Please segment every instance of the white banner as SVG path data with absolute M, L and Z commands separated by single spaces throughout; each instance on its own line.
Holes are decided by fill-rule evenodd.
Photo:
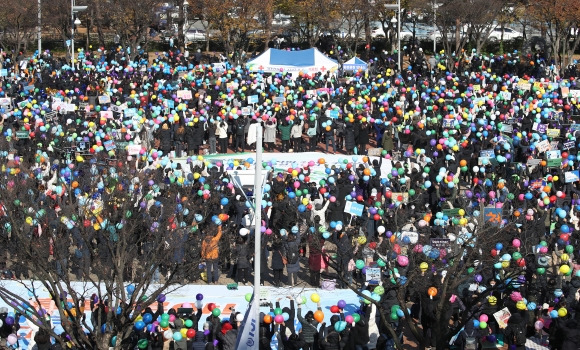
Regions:
M 238 334 L 237 342 L 236 346 L 236 350 L 255 350 L 259 349 L 259 326 L 260 322 L 259 317 L 260 312 L 259 307 L 260 302 L 259 298 L 254 298 L 251 305 L 250 309 L 246 313 L 244 320 L 241 326 L 241 330 Z

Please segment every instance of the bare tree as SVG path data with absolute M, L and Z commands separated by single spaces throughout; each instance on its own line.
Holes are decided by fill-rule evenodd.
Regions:
M 59 341 L 64 341 L 53 329 L 40 308 L 39 289 L 45 289 L 51 296 L 62 321 L 62 327 L 74 345 L 80 348 L 108 349 L 114 336 L 117 340 L 116 349 L 127 348 L 134 340 L 131 336 L 136 318 L 163 293 L 167 293 L 184 283 L 198 279 L 200 259 L 199 250 L 201 239 L 198 223 L 192 218 L 194 211 L 200 213 L 198 198 L 188 199 L 186 189 L 174 184 L 174 188 L 161 191 L 158 185 L 149 185 L 150 176 L 125 174 L 125 163 L 87 165 L 72 163 L 48 164 L 47 183 L 38 184 L 34 177 L 42 170 L 35 170 L 31 178 L 24 164 L 13 164 L 13 176 L 3 176 L 0 185 L 5 188 L 0 197 L 4 215 L 0 218 L 2 230 L 0 244 L 9 248 L 7 261 L 17 278 L 29 291 L 31 300 L 0 284 L 0 297 L 35 325 L 45 330 Z M 213 223 L 202 224 L 208 233 L 221 229 Z M 92 309 L 92 318 L 87 318 L 84 312 L 86 306 Z

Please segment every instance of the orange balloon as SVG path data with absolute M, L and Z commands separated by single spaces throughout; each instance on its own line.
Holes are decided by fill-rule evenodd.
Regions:
M 548 163 L 544 160 L 541 161 L 541 166 L 546 166 L 547 164 Z
M 314 318 L 317 322 L 321 323 L 324 319 L 324 313 L 322 311 L 318 310 L 314 313 Z
M 370 169 L 368 168 L 366 168 L 363 170 L 363 174 L 366 175 L 370 175 Z
M 369 159 L 368 158 L 367 156 L 363 156 L 362 161 L 364 162 L 362 163 L 367 163 Z
M 77 188 L 79 184 L 78 183 L 77 181 L 73 181 L 71 184 L 72 188 Z
M 430 287 L 428 290 L 428 295 L 432 297 L 436 296 L 438 292 L 437 290 L 438 289 L 434 287 Z
M 499 189 L 503 189 L 504 188 L 504 184 L 505 183 L 501 182 L 497 184 L 498 188 Z
M 544 192 L 549 193 L 551 190 L 552 189 L 548 186 L 545 186 L 543 189 Z
M 514 214 L 514 216 L 519 217 L 520 215 L 520 211 L 515 211 Z
M 318 161 L 318 163 L 322 165 L 323 164 L 325 164 L 325 159 L 324 158 L 320 158 Z
M 462 166 L 462 167 L 467 165 L 467 161 L 463 159 L 460 161 L 460 166 Z
M 264 320 L 263 318 L 264 323 L 268 324 L 272 323 L 272 319 L 271 315 L 267 314 L 265 315 L 264 316 Z

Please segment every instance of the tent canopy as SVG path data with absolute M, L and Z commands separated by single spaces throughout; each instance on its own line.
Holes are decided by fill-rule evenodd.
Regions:
M 343 66 L 343 70 L 353 71 L 362 70 L 367 70 L 368 68 L 368 64 L 359 58 L 358 57 L 354 57 L 344 63 Z
M 314 48 L 297 51 L 290 51 L 274 49 L 270 48 L 247 64 L 250 71 L 277 72 L 285 72 L 295 74 L 302 72 L 308 74 L 312 74 L 320 72 L 324 73 L 329 71 L 332 72 L 339 68 L 337 62 L 329 58 Z

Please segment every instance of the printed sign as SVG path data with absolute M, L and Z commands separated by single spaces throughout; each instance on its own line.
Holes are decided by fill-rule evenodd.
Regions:
M 6 69 L 0 69 L 0 76 L 8 76 L 8 70 Z
M 580 124 L 571 124 L 570 126 L 570 130 L 571 132 L 578 131 L 580 130 Z
M 338 119 L 339 118 L 339 114 L 340 114 L 338 110 L 331 110 L 329 114 L 330 118 L 334 119 Z
M 559 137 L 560 135 L 560 129 L 547 129 L 546 134 L 549 137 Z
M 11 98 L 0 98 L 0 106 L 4 106 L 11 105 Z
M 499 328 L 504 329 L 507 327 L 509 318 L 511 317 L 511 313 L 509 311 L 507 307 L 503 309 L 494 313 L 493 315 L 496 320 L 499 327 Z
M 128 108 L 124 110 L 124 116 L 128 118 L 135 116 L 137 112 L 136 108 Z
M 251 115 L 252 113 L 252 108 L 250 107 L 242 107 L 241 111 L 243 116 Z
M 349 201 L 347 201 L 345 207 L 344 212 L 353 215 L 358 216 L 362 216 L 364 207 L 363 205 L 355 202 Z
M 29 132 L 24 130 L 25 131 L 16 131 L 15 134 L 16 138 L 21 139 L 28 139 L 29 137 Z
M 141 145 L 137 145 L 133 144 L 134 145 L 128 145 L 127 147 L 127 151 L 128 155 L 137 155 L 140 153 L 141 149 Z
M 536 166 L 540 164 L 541 163 L 541 159 L 528 159 L 527 161 L 527 165 L 531 167 L 532 166 Z
M 580 170 L 575 170 L 573 171 L 569 171 L 564 173 L 566 183 L 570 183 L 580 181 Z
M 548 129 L 548 125 L 546 124 L 542 124 L 534 123 L 533 127 L 532 129 L 537 131 L 539 133 L 546 133 L 547 129 Z
M 453 128 L 454 126 L 454 119 L 444 119 L 442 124 L 443 126 L 443 128 Z
M 574 141 L 568 141 L 563 143 L 563 149 L 566 150 L 570 149 L 575 147 L 575 145 Z
M 111 101 L 110 96 L 106 95 L 102 95 L 98 97 L 98 100 L 99 104 L 107 104 L 111 103 Z
M 283 96 L 277 96 L 273 98 L 273 102 L 276 103 L 282 103 L 286 101 L 286 98 Z
M 508 124 L 504 124 L 501 130 L 503 132 L 509 133 L 513 133 L 513 125 Z
M 570 89 L 569 92 L 569 96 L 573 98 L 577 98 L 580 97 L 580 90 L 578 89 Z
M 490 158 L 495 156 L 493 148 L 489 150 L 481 150 L 480 153 L 480 157 Z
M 548 140 L 544 140 L 540 142 L 535 146 L 539 153 L 549 151 L 551 148 L 550 144 Z
M 448 238 L 431 238 L 430 241 L 430 245 L 434 248 L 441 249 L 445 249 L 449 248 L 450 244 L 450 239 Z
M 116 146 L 113 140 L 108 140 L 103 143 L 103 144 L 105 148 L 108 151 L 112 151 L 110 150 L 116 149 Z
M 487 208 L 484 208 L 484 221 L 494 226 L 498 226 L 501 224 L 502 220 L 502 208 L 489 207 L 485 207 Z
M 370 284 L 374 284 L 371 282 L 379 283 L 381 280 L 381 269 L 379 268 L 373 268 L 367 267 L 366 270 L 366 281 L 370 283 Z
M 459 216 L 459 212 L 461 208 L 456 208 L 452 209 L 443 209 L 443 214 L 449 217 L 458 216 Z
M 192 91 L 190 90 L 178 90 L 177 93 L 177 97 L 186 100 L 191 100 L 192 98 Z
M 107 111 L 100 111 L 100 117 L 103 118 L 108 119 L 112 119 L 113 117 L 113 112 L 109 110 Z
M 249 104 L 257 104 L 259 102 L 258 95 L 252 95 L 247 97 L 247 100 Z

